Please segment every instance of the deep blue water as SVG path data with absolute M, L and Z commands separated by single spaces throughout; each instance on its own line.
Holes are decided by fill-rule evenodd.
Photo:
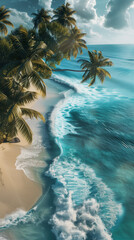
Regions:
M 53 77 L 55 82 L 58 82 L 69 87 L 64 93 L 64 98 L 57 104 L 50 117 L 50 122 L 49 126 L 51 138 L 57 152 L 56 156 L 44 175 L 44 177 L 49 183 L 50 190 L 48 194 L 46 202 L 44 200 L 24 218 L 13 228 L 17 239 L 27 240 L 31 239 L 72 240 L 130 240 L 134 239 L 134 198 L 133 194 L 134 186 L 134 116 L 134 45 L 91 45 L 88 50 L 101 50 L 104 56 L 110 58 L 115 65 L 111 68 L 106 68 L 112 75 L 112 79 L 106 79 L 102 86 L 98 80 L 93 87 L 88 88 L 88 83 L 80 84 L 82 74 L 73 72 L 56 72 Z M 64 68 L 79 69 L 79 65 L 75 59 L 70 61 L 64 60 L 58 68 Z M 87 54 L 84 50 L 84 54 L 77 59 L 87 58 Z M 21 233 L 26 231 L 25 235 Z

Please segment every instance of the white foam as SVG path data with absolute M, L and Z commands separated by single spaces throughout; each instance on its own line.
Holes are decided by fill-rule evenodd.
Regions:
M 114 98 L 118 95 L 116 91 L 115 93 L 115 90 L 111 91 L 108 91 L 107 89 L 100 87 L 94 87 L 88 88 L 86 84 L 82 84 L 78 83 L 77 84 L 78 80 L 74 78 L 72 79 L 65 76 L 64 77 L 63 79 L 58 79 L 58 75 L 54 74 L 54 81 L 62 83 L 72 87 L 73 88 L 71 89 L 63 92 L 61 93 L 64 95 L 64 99 L 63 99 L 59 102 L 58 102 L 53 111 L 50 118 L 51 122 L 51 126 L 52 132 L 55 137 L 62 138 L 66 135 L 70 133 L 77 134 L 76 128 L 71 124 L 70 124 L 68 120 L 69 120 L 71 110 L 77 109 L 79 110 L 84 106 L 88 105 L 89 109 L 96 108 L 98 103 L 103 102 L 108 102 L 111 97 L 115 97 Z M 73 89 L 75 89 L 77 93 L 77 94 L 72 90 Z
M 9 240 L 9 238 L 7 238 L 4 236 L 0 236 L 0 240 Z
M 58 158 L 60 159 L 55 159 L 55 162 L 51 166 L 49 170 L 48 174 L 57 179 L 56 183 L 53 187 L 56 196 L 55 203 L 56 208 L 56 212 L 50 222 L 53 226 L 53 230 L 58 240 L 72 240 L 76 239 L 81 240 L 86 240 L 87 236 L 91 236 L 93 240 L 94 239 L 105 240 L 110 240 L 112 239 L 110 231 L 113 226 L 115 225 L 117 220 L 122 213 L 122 206 L 115 201 L 113 192 L 104 184 L 100 178 L 97 178 L 94 172 L 91 168 L 86 165 L 72 158 L 69 162 L 66 158 L 62 159 Z
M 100 87 L 102 91 L 102 88 L 106 93 L 107 95 L 108 93 L 107 89 L 101 87 L 103 86 L 100 83 L 96 84 L 93 86 L 89 88 L 87 83 L 83 83 L 83 84 L 80 83 L 80 79 L 74 78 L 76 77 L 70 78 L 68 77 L 64 75 L 64 76 L 59 78 L 59 75 L 57 74 L 53 74 L 53 79 L 54 81 L 65 85 L 76 91 L 77 93 L 82 94 L 94 95 L 95 98 L 96 94 L 95 94 L 96 92 L 98 96 L 98 87 Z M 115 90 L 113 90 L 114 92 L 115 94 Z
M 88 166 L 82 163 L 71 154 L 71 149 L 67 157 L 63 157 L 64 153 L 60 139 L 64 138 L 64 136 L 70 133 L 77 134 L 75 127 L 69 123 L 70 113 L 72 109 L 79 109 L 87 104 L 92 108 L 97 106 L 97 102 L 103 101 L 109 101 L 112 95 L 112 93 L 103 88 L 93 87 L 89 89 L 86 85 L 77 84 L 77 80 L 64 77 L 64 79 L 59 81 L 73 87 L 77 92 L 77 96 L 70 91 L 64 92 L 65 99 L 61 100 L 56 106 L 51 115 L 52 129 L 53 134 L 56 138 L 57 143 L 61 149 L 61 155 L 55 159 L 49 170 L 48 174 L 52 177 L 56 179 L 56 183 L 53 187 L 54 192 L 56 197 L 55 200 L 56 212 L 50 222 L 53 226 L 53 230 L 58 240 L 86 240 L 87 238 L 103 240 L 112 240 L 111 232 L 111 228 L 114 227 L 119 217 L 123 212 L 122 205 L 116 202 L 112 190 L 107 187 L 100 178 L 97 178 L 95 172 Z M 57 75 L 55 81 L 58 81 Z M 95 121 L 97 119 L 91 119 Z
M 17 157 L 16 164 L 16 169 L 21 170 L 23 170 L 26 176 L 30 179 L 34 181 L 35 181 L 35 177 L 33 173 L 32 168 L 37 168 L 35 167 L 41 168 L 45 167 L 45 163 L 44 161 L 40 159 L 40 155 L 44 149 L 44 148 L 42 145 L 42 137 L 40 136 L 39 129 L 38 130 L 40 122 L 38 122 L 35 120 L 31 120 L 27 122 L 33 130 L 34 134 L 33 137 L 33 141 L 31 145 L 27 147 L 22 147 L 21 150 L 21 154 Z
M 35 224 L 39 220 L 41 220 L 41 218 L 39 218 L 37 212 L 36 214 L 37 206 L 34 207 L 30 210 L 27 212 L 22 209 L 16 209 L 16 211 L 15 211 L 10 214 L 5 216 L 5 218 L 1 219 L 0 220 L 0 229 L 4 229 L 14 226 L 18 225 L 20 223 L 25 223 L 23 224 L 30 222 L 31 224 L 31 222 Z
M 26 213 L 25 211 L 21 209 L 17 209 L 16 211 L 11 214 L 6 216 L 4 219 L 0 219 L 0 228 L 4 228 L 9 226 L 12 225 L 17 225 L 18 221 L 21 219 L 23 219 L 26 214 Z
M 67 134 L 72 133 L 76 133 L 76 132 L 73 126 L 65 119 L 64 115 L 65 111 L 68 115 L 69 118 L 69 111 L 67 112 L 65 107 L 66 105 L 66 104 L 70 98 L 70 96 L 71 92 L 69 91 L 70 92 L 66 91 L 68 92 L 64 93 L 64 97 L 65 96 L 67 97 L 59 101 L 52 112 L 50 117 L 51 125 L 51 132 L 52 132 L 54 136 L 62 138 Z M 64 108 L 63 112 L 59 110 L 63 109 Z M 57 113 L 58 111 L 58 115 Z

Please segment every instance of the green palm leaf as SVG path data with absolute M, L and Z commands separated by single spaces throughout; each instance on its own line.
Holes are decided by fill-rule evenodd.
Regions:
M 10 21 L 9 21 L 5 19 L 1 21 L 3 22 L 3 23 L 9 26 L 15 27 L 14 26 Z
M 32 109 L 26 108 L 21 108 L 22 114 L 23 115 L 30 117 L 31 119 L 34 118 L 38 119 L 39 117 L 44 123 L 45 121 L 45 119 L 43 115 L 37 111 Z
M 45 96 L 46 94 L 46 87 L 42 78 L 48 78 L 51 76 L 52 72 L 48 65 L 44 62 L 42 58 L 47 54 L 46 45 L 43 41 L 34 41 L 35 36 L 35 32 L 33 31 L 29 31 L 22 27 L 20 27 L 15 31 L 13 35 L 9 35 L 13 46 L 12 57 L 14 64 L 15 62 L 14 67 L 6 64 L 6 68 L 8 76 L 11 76 L 16 75 L 16 81 L 21 84 L 22 87 L 29 88 L 31 83 L 32 84 L 43 94 L 41 95 Z
M 80 32 L 80 30 L 79 29 L 75 27 L 76 28 L 74 28 L 70 31 L 70 35 L 66 36 L 66 39 L 65 37 L 63 41 L 60 45 L 60 48 L 59 48 L 67 58 L 70 58 L 71 55 L 75 56 L 73 57 L 76 58 L 79 51 L 81 55 L 82 53 L 82 48 L 88 49 L 87 48 L 87 46 L 83 43 L 86 42 L 82 39 L 81 38 L 86 35 L 85 34 Z
M 36 92 L 26 91 L 27 92 L 22 92 L 18 95 L 16 95 L 16 101 L 18 105 L 22 105 L 27 104 L 35 100 L 36 98 L 37 100 L 38 94 Z
M 65 6 L 63 3 L 63 5 L 59 7 L 55 10 L 53 11 L 54 13 L 53 19 L 58 22 L 62 25 L 67 27 L 71 27 L 76 24 L 76 22 L 75 18 L 72 17 L 73 14 L 77 12 L 75 11 L 70 8 L 70 4 L 67 3 Z
M 95 82 L 95 77 L 94 77 L 90 79 L 92 80 L 91 81 L 89 85 L 88 84 L 89 87 L 93 85 Z
M 17 104 L 13 104 L 15 105 L 12 105 L 8 112 L 8 122 L 11 122 L 18 117 L 20 117 L 22 113 L 21 114 L 21 109 L 20 108 Z
M 22 44 L 17 37 L 18 36 L 10 35 L 10 38 L 11 40 L 15 51 L 13 52 L 20 58 L 25 58 L 27 55 L 27 53 L 24 48 Z
M 22 118 L 17 118 L 16 121 L 16 125 L 19 130 L 28 142 L 31 143 L 32 141 L 33 136 L 32 131 L 26 121 Z
M 7 35 L 8 31 L 6 25 L 4 23 L 0 22 L 0 32 L 6 35 Z
M 10 16 L 10 10 L 6 9 L 3 5 L 1 8 L 0 6 L 0 32 L 6 35 L 7 35 L 8 31 L 7 27 L 5 26 L 7 25 L 13 27 L 15 26 L 11 23 L 11 22 L 7 20 Z
M 81 66 L 82 70 L 86 70 L 85 71 L 83 75 L 83 80 L 80 82 L 84 82 L 88 80 L 89 79 L 91 79 L 91 81 L 89 85 L 90 86 L 94 84 L 97 76 L 100 80 L 102 84 L 103 83 L 106 77 L 112 78 L 111 77 L 110 73 L 106 70 L 101 67 L 110 66 L 112 66 L 113 65 L 112 60 L 111 62 L 109 58 L 104 58 L 101 51 L 98 51 L 98 53 L 95 49 L 93 52 L 88 51 L 89 60 L 83 59 L 78 60 L 81 64 Z
M 42 9 L 37 12 L 39 13 L 32 13 L 33 17 L 34 16 L 33 20 L 32 20 L 34 24 L 34 28 L 37 29 L 35 28 L 39 28 L 42 23 L 45 24 L 49 23 L 51 19 L 51 16 L 49 15 L 49 11 L 46 11 L 43 7 Z
M 3 93 L 0 91 L 0 102 L 7 101 L 7 96 Z
M 41 92 L 42 96 L 46 96 L 46 86 L 44 82 L 40 76 L 36 71 L 33 71 L 31 75 L 31 79 L 30 80 L 31 82 L 37 89 L 38 90 Z

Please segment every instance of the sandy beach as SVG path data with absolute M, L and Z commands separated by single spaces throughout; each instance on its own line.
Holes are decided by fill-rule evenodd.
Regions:
M 17 170 L 15 166 L 16 160 L 16 158 L 20 155 L 21 151 L 21 147 L 29 148 L 27 143 L 22 136 L 19 136 L 19 137 L 21 141 L 20 143 L 5 143 L 0 145 L 0 218 L 4 218 L 5 216 L 10 214 L 18 209 L 22 209 L 26 211 L 28 211 L 36 202 L 41 196 L 42 194 L 42 188 L 41 184 L 30 180 L 27 177 L 24 173 L 23 170 Z M 45 99 L 39 98 L 32 106 L 28 106 L 29 108 L 33 108 L 37 110 L 43 112 L 41 113 L 46 114 L 50 106 L 55 104 L 58 94 L 54 88 L 49 87 L 47 90 L 47 95 Z
M 15 144 L 5 143 L 6 144 L 1 144 L 0 149 L 0 218 L 2 218 L 19 208 L 26 210 L 26 211 L 30 209 L 32 206 L 38 199 L 41 196 L 42 190 L 41 186 L 27 178 L 22 170 L 16 170 L 15 165 L 16 159 L 17 157 L 20 153 L 20 145 Z

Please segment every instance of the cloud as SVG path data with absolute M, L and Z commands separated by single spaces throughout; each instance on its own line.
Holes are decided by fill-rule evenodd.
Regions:
M 95 5 L 96 7 L 96 0 L 66 0 L 65 3 L 69 2 L 71 4 L 71 8 L 73 8 L 76 12 L 75 16 L 74 14 L 77 24 L 77 25 L 81 30 L 84 33 L 86 33 L 86 36 L 83 38 L 88 42 L 90 42 L 92 38 L 95 38 L 96 36 L 97 40 L 100 36 L 97 32 L 93 30 L 92 25 L 96 24 L 98 20 L 98 18 L 96 12 Z
M 16 9 L 21 12 L 28 12 L 28 14 L 30 14 L 34 12 L 37 12 L 38 9 L 42 8 L 42 7 L 46 9 L 50 9 L 52 8 L 52 4 L 53 0 L 6 0 L 6 3 L 5 3 L 5 0 L 0 0 L 1 4 L 1 5 L 5 5 L 6 4 L 7 9 L 8 8 L 11 8 Z M 59 0 L 55 0 L 57 1 Z
M 73 8 L 78 12 L 75 16 L 77 21 L 77 25 L 81 30 L 87 34 L 85 38 L 88 44 L 93 44 L 124 43 L 134 43 L 134 28 L 133 30 L 134 22 L 134 0 L 65 0 L 65 1 L 70 3 L 72 8 Z M 49 9 L 64 3 L 64 0 L 6 0 L 0 0 L 1 5 L 5 5 L 6 1 L 6 7 L 12 10 L 10 21 L 14 22 L 15 28 L 22 24 L 26 27 L 29 28 L 33 27 L 32 22 L 31 13 L 35 12 L 42 7 Z M 9 26 L 9 31 L 13 30 Z M 122 27 L 127 26 L 126 29 Z M 116 30 L 120 29 L 120 31 Z
M 42 7 L 46 9 L 51 9 L 52 4 L 52 0 L 38 0 L 38 4 Z
M 29 28 L 33 27 L 32 20 L 32 19 L 26 12 L 22 12 L 18 11 L 15 9 L 10 8 L 11 12 L 10 16 L 10 20 L 14 25 L 16 27 L 20 27 L 18 26 L 23 25 L 25 27 Z
M 72 8 L 76 10 L 76 15 L 82 19 L 84 22 L 84 20 L 88 21 L 96 18 L 96 12 L 95 8 L 94 8 L 96 4 L 96 0 L 66 0 L 66 4 L 68 2 L 70 3 Z
M 134 2 L 134 0 L 109 0 L 108 4 L 107 5 L 107 13 L 105 17 L 104 26 L 108 28 L 111 27 L 115 29 L 121 29 L 127 26 L 128 26 L 128 22 L 129 16 L 128 10 L 130 7 Z

